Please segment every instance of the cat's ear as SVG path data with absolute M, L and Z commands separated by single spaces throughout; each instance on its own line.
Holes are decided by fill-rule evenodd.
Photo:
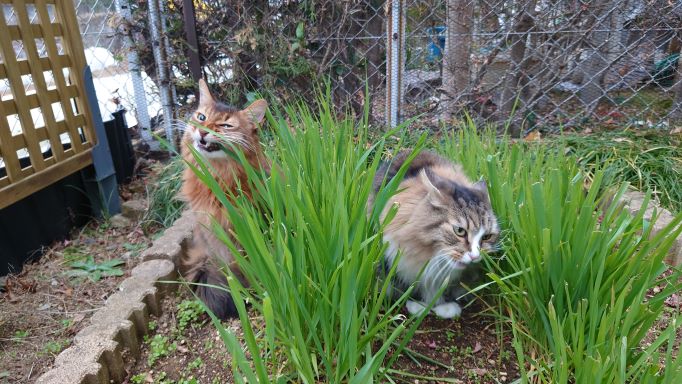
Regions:
M 486 194 L 488 193 L 487 184 L 485 180 L 484 179 L 480 179 L 479 181 L 473 184 L 473 187 L 478 190 Z
M 441 192 L 438 189 L 433 183 L 426 171 L 427 170 L 423 169 L 419 172 L 419 181 L 426 187 L 429 194 L 433 193 L 436 194 L 440 195 Z
M 429 175 L 424 168 L 419 173 L 418 177 L 420 182 L 426 187 L 427 191 L 427 198 L 430 204 L 435 207 L 441 207 L 444 205 L 442 199 L 442 194 L 440 190 L 436 187 L 434 183 L 437 180 L 433 180 L 430 178 L 438 178 L 438 176 L 433 174 Z
M 490 199 L 489 195 L 486 181 L 484 179 L 480 179 L 478 182 L 474 183 L 472 187 L 477 190 L 481 192 L 485 199 L 490 203 Z
M 208 104 L 215 103 L 215 101 L 213 97 L 207 84 L 203 78 L 202 77 L 199 81 L 199 104 L 202 105 Z
M 259 99 L 250 104 L 247 108 L 245 108 L 242 112 L 249 120 L 255 124 L 259 124 L 263 121 L 268 106 L 266 101 L 262 99 Z

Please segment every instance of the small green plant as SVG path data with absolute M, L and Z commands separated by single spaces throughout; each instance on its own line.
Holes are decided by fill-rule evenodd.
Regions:
M 72 245 L 63 249 L 61 252 L 65 262 L 69 263 L 81 261 L 85 261 L 88 257 L 87 252 L 83 246 Z
M 204 312 L 204 308 L 200 302 L 196 300 L 183 300 L 178 306 L 177 317 L 177 326 L 178 330 L 182 332 L 189 326 L 193 326 L 199 323 L 201 316 Z
M 149 229 L 154 225 L 166 228 L 170 226 L 181 214 L 185 204 L 182 200 L 177 198 L 182 182 L 182 173 L 184 168 L 184 164 L 180 156 L 174 156 L 170 161 L 160 172 L 158 176 L 157 182 L 150 186 L 147 191 L 149 206 L 142 220 L 145 230 Z
M 204 363 L 201 357 L 197 357 L 197 358 L 188 364 L 187 368 L 188 370 L 192 370 L 197 369 L 202 367 Z
M 149 331 L 155 331 L 158 326 L 157 322 L 154 320 L 152 320 L 148 322 L 147 327 Z
M 68 341 L 64 340 L 54 340 L 46 343 L 43 348 L 43 353 L 46 354 L 56 355 L 60 353 L 65 347 L 68 343 Z
M 73 320 L 71 319 L 62 319 L 60 322 L 63 329 L 69 328 L 73 323 Z
M 146 381 L 147 375 L 146 373 L 143 373 L 132 376 L 129 381 L 133 384 L 144 384 Z
M 137 257 L 140 253 L 141 251 L 145 249 L 147 245 L 144 243 L 131 243 L 127 242 L 122 244 L 122 246 L 126 251 L 131 252 L 131 256 L 133 257 Z
M 17 330 L 16 332 L 15 330 L 14 337 L 12 337 L 16 340 L 21 340 L 29 336 L 29 331 L 27 330 Z
M 75 261 L 68 264 L 73 269 L 65 272 L 66 275 L 72 277 L 86 277 L 92 281 L 95 282 L 99 281 L 102 277 L 115 276 L 121 276 L 125 273 L 119 266 L 124 265 L 125 261 L 117 258 L 106 261 L 102 263 L 96 263 L 93 256 L 89 256 L 86 261 Z
M 177 349 L 176 342 L 170 343 L 167 336 L 160 335 L 156 335 L 149 340 L 150 351 L 147 362 L 150 367 L 159 359 L 168 356 Z

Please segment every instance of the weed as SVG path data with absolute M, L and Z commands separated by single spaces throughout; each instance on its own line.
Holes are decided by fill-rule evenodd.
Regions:
M 197 369 L 202 367 L 204 363 L 201 357 L 197 357 L 197 358 L 188 364 L 187 367 L 188 370 L 192 370 Z
M 143 373 L 132 376 L 129 381 L 133 384 L 142 384 L 146 383 L 147 374 L 146 373 Z
M 147 327 L 149 331 L 155 331 L 158 326 L 157 322 L 154 320 L 152 320 L 148 322 Z
M 29 331 L 27 330 L 16 330 L 14 334 L 14 339 L 20 340 L 25 338 L 29 336 Z
M 59 322 L 61 323 L 61 327 L 64 329 L 68 328 L 73 324 L 73 320 L 71 319 L 63 319 Z
M 167 336 L 160 335 L 156 335 L 149 340 L 150 351 L 147 362 L 151 368 L 155 362 L 161 358 L 168 356 L 177 349 L 176 342 L 170 343 Z
M 63 249 L 61 252 L 65 262 L 70 263 L 75 262 L 84 261 L 88 258 L 87 252 L 84 247 L 75 245 L 71 245 Z
M 140 253 L 141 251 L 145 249 L 147 245 L 144 243 L 131 243 L 127 242 L 122 244 L 122 247 L 127 251 L 131 253 L 131 257 L 137 257 Z
M 43 348 L 43 353 L 46 354 L 56 355 L 60 353 L 66 346 L 69 342 L 66 340 L 54 340 L 46 343 Z
M 95 282 L 99 281 L 102 277 L 113 276 L 122 276 L 125 272 L 118 266 L 125 264 L 125 261 L 117 258 L 101 263 L 96 263 L 93 257 L 90 255 L 86 261 L 75 261 L 68 264 L 73 269 L 65 272 L 66 275 L 72 277 L 86 277 L 92 281 Z
M 147 189 L 149 207 L 142 220 L 144 229 L 148 230 L 154 225 L 158 225 L 164 228 L 169 227 L 180 216 L 185 203 L 177 197 L 182 183 L 182 173 L 184 169 L 184 164 L 182 160 L 179 156 L 175 156 L 171 160 L 159 173 L 157 181 Z
M 189 326 L 193 326 L 199 323 L 199 320 L 204 311 L 202 304 L 196 300 L 184 300 L 178 305 L 177 318 L 177 327 L 179 331 L 183 331 Z

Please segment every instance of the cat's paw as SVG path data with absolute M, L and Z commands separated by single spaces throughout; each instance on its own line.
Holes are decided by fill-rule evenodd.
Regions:
M 406 303 L 406 307 L 409 313 L 413 315 L 420 315 L 426 308 L 424 305 L 418 302 L 409 300 Z
M 455 318 L 460 316 L 462 311 L 460 306 L 456 303 L 446 303 L 440 305 L 434 306 L 432 310 L 437 316 L 442 318 L 447 319 Z

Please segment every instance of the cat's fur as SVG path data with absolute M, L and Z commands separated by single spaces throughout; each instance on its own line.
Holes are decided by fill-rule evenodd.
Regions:
M 435 314 L 443 318 L 458 317 L 461 313 L 461 308 L 455 299 L 467 292 L 460 284 L 472 282 L 477 276 L 477 264 L 481 259 L 481 251 L 490 252 L 495 250 L 500 228 L 491 207 L 485 182 L 471 183 L 459 166 L 431 152 L 421 152 L 412 162 L 392 199 L 382 212 L 384 217 L 393 204 L 398 204 L 397 214 L 383 232 L 384 241 L 388 243 L 385 259 L 386 268 L 390 268 L 400 253 L 396 274 L 392 283 L 392 289 L 400 293 L 417 281 L 411 298 L 406 305 L 409 312 L 413 314 L 421 313 L 437 294 L 444 281 L 449 278 L 448 286 L 442 296 L 438 298 L 432 309 Z M 401 153 L 390 162 L 383 165 L 378 171 L 374 181 L 374 192 L 378 191 L 384 180 L 388 181 L 395 176 L 409 154 Z
M 268 104 L 263 100 L 255 101 L 243 111 L 217 101 L 213 98 L 207 85 L 202 78 L 200 82 L 200 94 L 198 107 L 191 117 L 182 140 L 182 155 L 185 161 L 196 166 L 196 161 L 189 148 L 193 147 L 211 163 L 213 176 L 219 181 L 226 192 L 250 194 L 247 181 L 247 176 L 243 166 L 224 151 L 221 143 L 225 140 L 241 149 L 251 166 L 269 172 L 269 165 L 261 149 L 257 130 L 264 117 Z M 201 182 L 189 167 L 184 172 L 181 193 L 188 202 L 191 209 L 197 213 L 197 224 L 194 229 L 192 241 L 187 250 L 187 257 L 183 262 L 185 269 L 184 275 L 187 280 L 194 283 L 226 286 L 225 272 L 221 268 L 228 267 L 237 277 L 242 278 L 233 256 L 225 244 L 215 237 L 210 228 L 213 218 L 230 234 L 231 225 L 223 210 L 222 205 L 206 185 Z M 221 319 L 237 316 L 236 308 L 229 293 L 223 290 L 197 285 L 196 291 L 201 300 Z

